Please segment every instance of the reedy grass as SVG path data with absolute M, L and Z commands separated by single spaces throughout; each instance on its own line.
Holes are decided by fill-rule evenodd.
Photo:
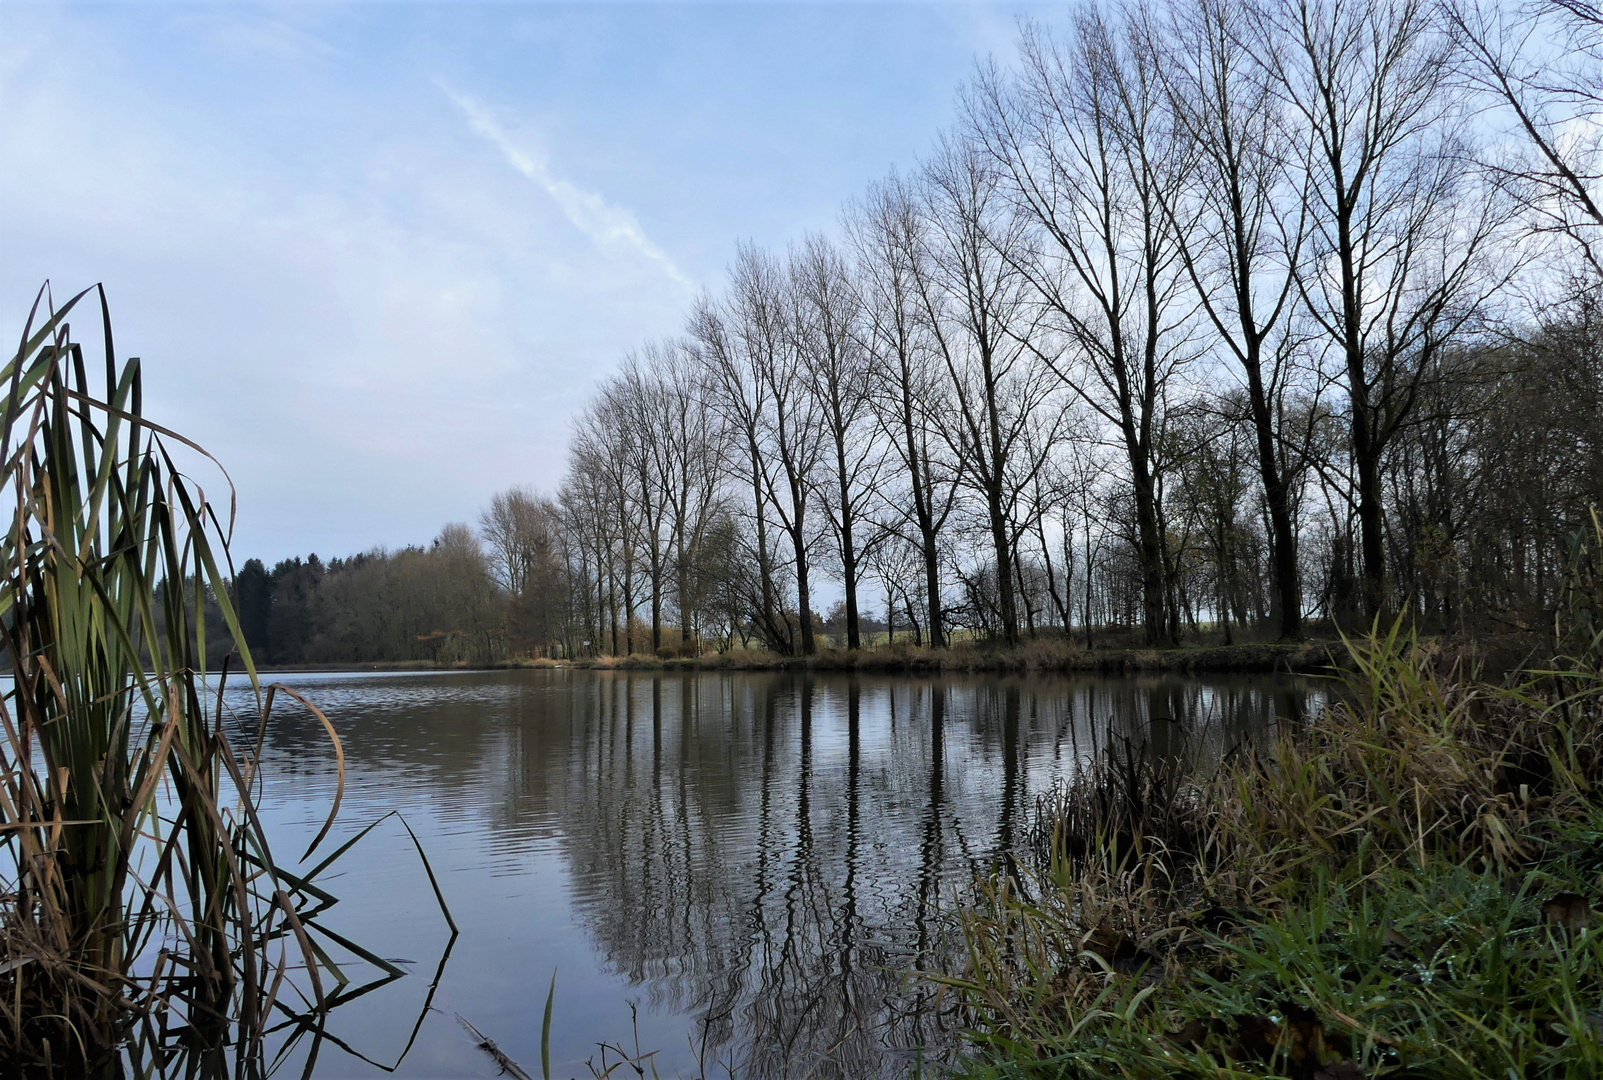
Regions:
M 967 954 L 943 981 L 967 1014 L 976 1052 L 967 1069 L 974 1076 L 1047 1077 L 1161 1076 L 1347 1078 L 1360 1076 L 1574 1078 L 1603 1076 L 1603 936 L 1592 908 L 1603 891 L 1603 699 L 1597 631 L 1565 634 L 1556 662 L 1495 686 L 1440 659 L 1397 625 L 1348 644 L 1353 664 L 1331 706 L 1304 726 L 1235 750 L 1211 770 L 1117 746 L 1048 801 L 1037 833 L 1037 873 L 991 881 L 962 919 Z
M 260 1075 L 272 1021 L 317 1031 L 324 1008 L 345 989 L 348 978 L 314 937 L 316 912 L 334 900 L 310 880 L 278 869 L 253 804 L 256 763 L 276 692 L 294 692 L 262 685 L 242 643 L 237 656 L 257 707 L 245 718 L 223 706 L 229 658 L 207 656 L 206 597 L 211 594 L 234 642 L 243 642 L 230 599 L 227 548 L 233 499 L 223 508 L 180 470 L 171 452 L 180 445 L 211 460 L 197 445 L 144 418 L 140 363 L 116 363 L 104 293 L 97 288 L 48 311 L 42 290 L 16 353 L 0 372 L 6 390 L 0 444 L 10 523 L 0 545 L 0 637 L 14 682 L 0 702 L 0 1057 L 21 1075 L 167 1074 L 175 1044 L 192 1051 L 187 1066 L 209 1075 Z M 90 312 L 104 338 L 104 383 L 98 386 L 67 320 L 74 310 Z M 397 977 L 401 971 L 325 930 L 320 933 Z M 326 717 L 300 698 L 325 725 L 343 778 L 342 750 Z M 204 673 L 218 660 L 225 675 L 210 686 Z M 333 807 L 312 849 L 326 837 L 340 798 Z

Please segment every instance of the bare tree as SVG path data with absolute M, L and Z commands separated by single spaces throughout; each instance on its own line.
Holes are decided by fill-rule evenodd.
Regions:
M 639 540 L 646 561 L 652 652 L 662 647 L 663 604 L 669 545 L 664 534 L 668 519 L 672 468 L 665 421 L 668 410 L 667 393 L 658 376 L 666 353 L 663 345 L 652 341 L 627 357 L 619 376 L 602 390 L 602 401 L 612 409 L 622 436 L 618 446 L 625 451 L 624 472 L 628 479 L 624 489 L 634 505 Z
M 932 648 L 944 643 L 941 607 L 940 536 L 956 502 L 958 464 L 943 457 L 938 418 L 947 399 L 926 314 L 920 302 L 919 282 L 927 279 L 924 230 L 915 198 L 900 179 L 893 177 L 874 188 L 849 214 L 847 227 L 852 238 L 863 305 L 862 347 L 869 360 L 871 407 L 886 444 L 898 460 L 907 495 L 895 481 L 884 488 L 887 532 L 900 536 L 907 525 L 921 557 L 926 630 Z
M 1152 31 L 1146 39 L 1160 60 L 1155 66 L 1165 77 L 1176 139 L 1188 146 L 1186 184 L 1181 189 L 1159 188 L 1175 226 L 1181 257 L 1219 350 L 1244 381 L 1248 417 L 1255 435 L 1257 468 L 1271 525 L 1276 623 L 1283 640 L 1301 637 L 1302 608 L 1296 534 L 1293 522 L 1292 468 L 1288 466 L 1279 423 L 1281 400 L 1290 383 L 1297 343 L 1290 326 L 1308 220 L 1307 169 L 1298 167 L 1309 155 L 1308 125 L 1290 121 L 1259 60 L 1273 46 L 1261 36 L 1270 25 L 1229 0 L 1182 0 L 1174 5 L 1167 35 Z
M 678 611 L 682 646 L 692 647 L 697 634 L 695 581 L 706 541 L 722 506 L 716 440 L 722 435 L 704 397 L 700 369 L 688 344 L 676 341 L 666 349 L 658 375 L 664 498 L 667 509 L 675 579 L 674 590 Z
M 1029 496 L 1035 508 L 1031 518 L 1044 570 L 1047 592 L 1065 638 L 1071 637 L 1074 619 L 1073 596 L 1076 556 L 1074 545 L 1076 510 L 1093 478 L 1086 462 L 1094 441 L 1087 417 L 1069 410 L 1059 445 L 1054 450 L 1067 449 L 1067 454 L 1055 453 L 1033 481 Z M 1058 530 L 1057 541 L 1060 557 L 1054 564 L 1048 526 L 1054 519 Z M 1058 577 L 1059 567 L 1062 572 L 1061 583 Z
M 1161 530 L 1155 455 L 1168 385 L 1187 358 L 1185 286 L 1175 225 L 1163 208 L 1183 178 L 1162 117 L 1164 97 L 1152 54 L 1129 29 L 1112 26 L 1095 9 L 1083 8 L 1075 14 L 1071 39 L 1060 43 L 1038 27 L 1027 24 L 1021 36 L 1022 69 L 1014 76 L 984 68 L 966 98 L 967 133 L 996 163 L 1020 209 L 1034 220 L 1044 240 L 1020 265 L 1070 349 L 1065 356 L 1043 355 L 1063 380 L 1116 431 L 1128 465 L 1136 521 L 1143 619 L 1149 643 L 1176 634 L 1166 618 L 1165 543 Z
M 629 357 L 619 377 L 602 390 L 602 398 L 613 403 L 620 422 L 629 429 L 622 445 L 629 448 L 629 494 L 634 501 L 649 575 L 652 643 L 653 652 L 662 647 L 662 626 L 670 570 L 674 576 L 674 589 L 680 596 L 687 596 L 691 557 L 712 510 L 717 480 L 709 439 L 710 419 L 700 391 L 697 366 L 686 344 L 673 340 L 649 344 Z M 679 616 L 682 643 L 691 642 L 690 610 L 681 602 Z
M 490 505 L 481 515 L 479 535 L 488 547 L 486 562 L 491 579 L 508 596 L 508 640 L 515 645 L 543 645 L 567 637 L 571 587 L 567 574 L 567 560 L 559 550 L 563 531 L 557 505 L 525 488 L 515 487 L 494 496 Z
M 1511 271 L 1488 263 L 1503 218 L 1496 203 L 1467 190 L 1464 110 L 1449 90 L 1453 44 L 1429 0 L 1292 0 L 1261 9 L 1263 30 L 1258 36 L 1264 67 L 1280 100 L 1312 137 L 1307 182 L 1310 233 L 1298 273 L 1299 295 L 1314 332 L 1328 342 L 1347 393 L 1366 611 L 1376 615 L 1387 602 L 1382 477 L 1386 448 L 1411 419 L 1434 354 L 1453 343 L 1481 312 L 1484 301 Z
M 868 422 L 871 385 L 867 353 L 862 346 L 862 306 L 850 268 L 839 250 L 821 236 L 811 235 L 790 258 L 790 277 L 796 311 L 795 324 L 799 360 L 804 369 L 808 392 L 815 401 L 831 460 L 831 483 L 820 485 L 823 506 L 835 538 L 843 581 L 847 647 L 854 651 L 861 647 L 858 592 L 863 519 L 870 500 L 876 493 L 879 456 Z
M 749 455 L 749 477 L 753 487 L 758 549 L 765 549 L 769 511 L 790 542 L 797 592 L 798 628 L 791 644 L 804 655 L 816 651 L 810 596 L 812 522 L 807 513 L 824 440 L 819 403 L 809 391 L 806 371 L 800 360 L 794 321 L 795 307 L 787 274 L 772 256 L 748 244 L 740 249 L 732 271 L 729 295 L 721 309 L 704 303 L 692 324 L 719 395 L 717 399 L 733 427 L 744 435 Z M 770 572 L 765 570 L 763 610 L 772 643 L 780 641 L 784 626 Z
M 604 622 L 607 600 L 605 568 L 610 554 L 602 529 L 605 519 L 600 507 L 599 486 L 593 474 L 574 474 L 570 460 L 570 472 L 564 479 L 557 496 L 559 519 L 570 568 L 569 581 L 578 594 L 573 603 L 582 628 L 581 646 L 595 654 L 602 651 L 605 634 Z
M 490 571 L 495 582 L 511 596 L 522 594 L 535 560 L 542 526 L 538 496 L 526 487 L 513 487 L 492 497 L 491 505 L 480 514 L 480 534 L 488 549 Z
M 1531 211 L 1538 233 L 1563 235 L 1580 253 L 1596 280 L 1603 277 L 1603 123 L 1603 6 L 1592 0 L 1539 0 L 1513 7 L 1507 4 L 1457 0 L 1446 5 L 1447 18 L 1461 45 L 1461 69 L 1476 89 L 1500 104 L 1512 121 L 1523 148 L 1486 161 L 1499 183 Z
M 740 323 L 747 336 L 749 354 L 755 358 L 757 376 L 767 387 L 770 410 L 767 416 L 768 455 L 778 467 L 763 472 L 768 503 L 791 542 L 796 583 L 800 652 L 806 656 L 816 652 L 811 602 L 811 556 L 812 526 L 807 513 L 825 440 L 821 403 L 810 391 L 807 372 L 800 355 L 794 321 L 795 307 L 790 280 L 773 257 L 749 245 L 740 252 L 731 284 L 731 302 L 742 315 Z
M 476 533 L 466 524 L 452 523 L 443 527 L 430 548 L 431 564 L 430 585 L 436 597 L 436 610 L 440 613 L 441 627 L 462 635 L 468 644 L 468 655 L 482 658 L 495 655 L 500 649 L 505 620 L 503 601 L 497 596 L 488 560 Z
M 570 450 L 570 474 L 594 477 L 596 513 L 605 522 L 597 526 L 598 534 L 607 541 L 605 564 L 613 654 L 631 654 L 634 650 L 633 620 L 638 606 L 636 596 L 637 556 L 641 526 L 635 511 L 638 504 L 630 495 L 632 472 L 629 464 L 637 452 L 631 444 L 631 429 L 614 402 L 602 397 L 578 420 Z
M 717 411 L 725 436 L 721 444 L 724 467 L 749 488 L 758 591 L 752 611 L 758 634 L 772 647 L 791 651 L 794 637 L 781 609 L 775 577 L 773 555 L 768 536 L 766 444 L 769 386 L 760 375 L 761 358 L 750 348 L 761 338 L 740 324 L 738 313 L 728 313 L 712 297 L 703 295 L 698 301 L 689 319 L 696 360 L 706 376 L 708 404 Z
M 980 495 L 994 560 L 1000 629 L 1009 645 L 1020 639 L 1013 561 L 1018 495 L 1044 465 L 1046 450 L 1055 437 L 1033 430 L 1053 406 L 1053 377 L 1037 359 L 1041 354 L 1026 276 L 1019 271 L 1022 223 L 1012 211 L 989 160 L 962 142 L 950 139 L 927 165 L 924 173 L 925 257 L 915 264 L 918 294 L 934 346 L 948 377 L 947 386 L 954 408 L 940 429 L 962 462 L 960 477 Z

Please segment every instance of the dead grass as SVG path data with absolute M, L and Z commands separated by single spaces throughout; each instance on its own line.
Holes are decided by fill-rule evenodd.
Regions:
M 1240 751 L 1212 769 L 1118 744 L 1042 806 L 1035 871 L 994 878 L 963 919 L 966 959 L 945 981 L 972 1022 L 982 1055 L 970 1064 L 976 1076 L 1365 1076 L 1420 1069 L 1407 1075 L 1583 1076 L 1603 1059 L 1602 957 L 1591 915 L 1589 945 L 1541 931 L 1543 896 L 1573 897 L 1583 913 L 1603 887 L 1603 684 L 1594 655 L 1502 685 L 1485 683 L 1394 627 L 1390 633 L 1350 645 L 1351 671 L 1334 703 L 1305 727 Z M 1537 936 L 1518 958 L 1484 954 L 1491 933 Z M 1444 906 L 1463 915 L 1424 936 L 1403 928 L 1429 925 Z M 1368 978 L 1384 988 L 1368 1006 L 1348 992 Z M 1461 1061 L 1435 1048 L 1464 1032 Z

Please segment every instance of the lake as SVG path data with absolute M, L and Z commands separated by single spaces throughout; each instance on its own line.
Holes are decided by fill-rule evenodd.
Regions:
M 954 1045 L 953 1022 L 927 982 L 910 975 L 941 949 L 951 910 L 973 881 L 1026 842 L 1037 798 L 1116 738 L 1171 752 L 1189 740 L 1210 756 L 1307 712 L 1318 693 L 1305 681 L 1274 677 L 911 677 L 560 670 L 399 674 L 295 674 L 282 678 L 326 709 L 347 752 L 347 788 L 337 827 L 322 851 L 394 809 L 419 838 L 460 930 L 441 968 L 449 935 L 417 853 L 398 819 L 388 818 L 339 860 L 322 884 L 341 898 L 324 922 L 410 973 L 335 1010 L 328 1030 L 352 1052 L 325 1041 L 314 1064 L 316 1077 L 376 1076 L 398 1059 L 400 1076 L 493 1076 L 498 1071 L 457 1020 L 463 1017 L 538 1077 L 542 1014 L 553 975 L 552 1076 L 589 1076 L 602 1042 L 650 1052 L 661 1075 L 771 1077 L 904 1075 Z M 280 860 L 297 857 L 327 815 L 337 779 L 329 744 L 311 715 L 276 706 L 264 757 L 263 815 Z

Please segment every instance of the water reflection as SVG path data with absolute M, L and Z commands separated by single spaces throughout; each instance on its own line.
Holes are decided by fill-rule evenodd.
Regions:
M 336 720 L 348 745 L 354 812 L 426 807 L 435 842 L 452 847 L 451 899 L 475 888 L 447 995 L 518 1058 L 514 1020 L 491 1032 L 500 1004 L 472 986 L 535 985 L 554 935 L 528 931 L 505 949 L 472 951 L 473 930 L 531 918 L 522 878 L 559 874 L 566 923 L 589 940 L 590 972 L 564 971 L 564 985 L 592 978 L 599 997 L 625 987 L 662 1031 L 693 1034 L 702 1052 L 754 1077 L 857 1077 L 896 1072 L 953 1044 L 927 983 L 905 974 L 930 965 L 945 945 L 943 915 L 975 875 L 1005 866 L 1027 830 L 1035 798 L 1115 739 L 1130 739 L 1158 753 L 1178 753 L 1184 743 L 1214 756 L 1280 721 L 1298 721 L 1308 706 L 1307 687 L 1285 679 L 895 679 L 776 674 L 673 675 L 557 672 L 331 680 L 311 689 Z M 275 756 L 298 770 L 274 789 L 302 797 L 329 781 L 310 748 L 315 733 L 291 724 L 275 735 Z M 622 1036 L 612 1013 L 564 1025 L 572 1048 Z M 355 904 L 384 907 L 387 864 L 364 872 Z M 665 1047 L 658 1067 L 696 1069 L 684 1044 Z M 459 1038 L 444 1024 L 426 1027 L 419 1043 Z M 547 912 L 532 915 L 559 931 L 563 920 Z

